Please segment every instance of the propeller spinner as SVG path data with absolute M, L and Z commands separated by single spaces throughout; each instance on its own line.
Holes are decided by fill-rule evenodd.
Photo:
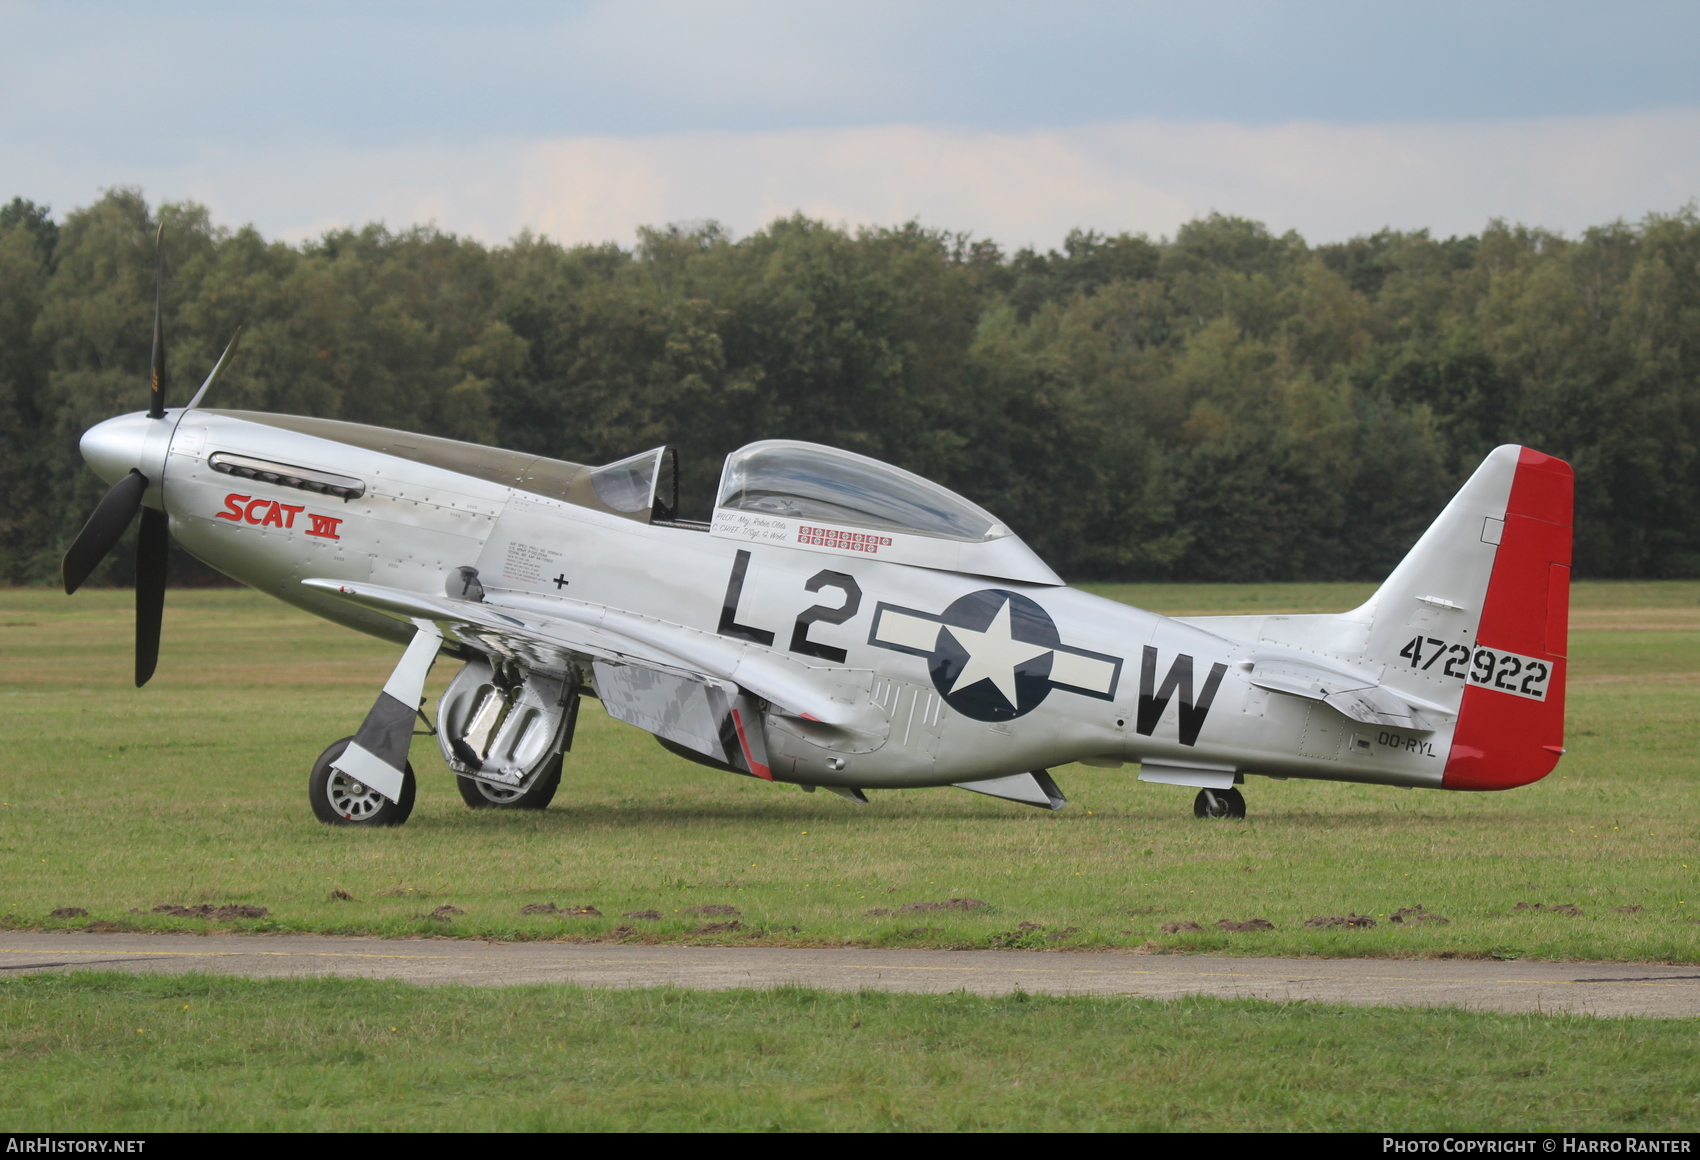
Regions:
M 141 521 L 137 545 L 135 683 L 139 688 L 152 677 L 157 664 L 169 547 L 169 519 L 163 508 L 143 505 L 150 487 L 163 488 L 165 450 L 181 413 L 166 413 L 167 379 L 165 345 L 162 326 L 163 222 L 156 236 L 156 292 L 148 408 L 145 414 L 135 413 L 106 420 L 85 433 L 80 445 L 86 461 L 107 480 L 119 475 L 67 550 L 61 565 L 66 594 L 74 593 L 108 554 L 140 511 Z M 234 336 L 189 406 L 197 405 L 237 343 Z M 146 465 L 157 479 L 153 479 L 141 469 Z

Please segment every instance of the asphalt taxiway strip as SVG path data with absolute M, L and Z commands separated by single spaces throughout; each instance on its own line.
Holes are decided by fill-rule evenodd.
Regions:
M 826 989 L 979 994 L 1136 995 L 1158 999 L 1197 995 L 1372 1005 L 1456 1006 L 1475 1010 L 1700 1018 L 1700 968 L 1636 963 L 1572 963 L 1436 960 L 1232 958 L 1104 953 L 701 947 L 348 938 L 321 936 L 216 936 L 6 932 L 0 935 L 0 974 L 91 969 L 159 973 L 197 971 L 253 977 L 345 976 L 395 979 L 424 984 L 501 985 L 555 983 L 621 988 L 671 985 L 699 989 L 762 988 L 794 984 Z

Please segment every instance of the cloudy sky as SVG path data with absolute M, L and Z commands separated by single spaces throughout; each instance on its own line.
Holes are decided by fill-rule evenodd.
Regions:
M 1249 216 L 1322 242 L 1390 226 L 1464 234 L 1497 216 L 1572 233 L 1593 223 L 1676 210 L 1700 193 L 1700 2 L 1212 2 L 716 0 L 430 3 L 0 1 L 0 201 L 21 195 L 64 212 L 113 185 L 139 185 L 151 200 L 193 198 L 221 221 L 297 241 L 343 223 L 427 223 L 497 242 L 525 228 L 565 241 L 631 241 L 637 225 L 716 218 L 740 235 L 792 210 L 853 224 L 919 221 L 1016 245 L 1055 246 L 1070 227 L 1163 234 L 1210 210 Z

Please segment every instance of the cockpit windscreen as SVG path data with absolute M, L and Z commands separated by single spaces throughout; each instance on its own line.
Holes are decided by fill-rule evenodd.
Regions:
M 873 459 L 824 446 L 795 441 L 771 440 L 750 444 L 728 457 L 722 480 L 719 508 L 977 542 L 1008 536 L 1009 532 L 994 516 L 952 492 L 921 477 Z

